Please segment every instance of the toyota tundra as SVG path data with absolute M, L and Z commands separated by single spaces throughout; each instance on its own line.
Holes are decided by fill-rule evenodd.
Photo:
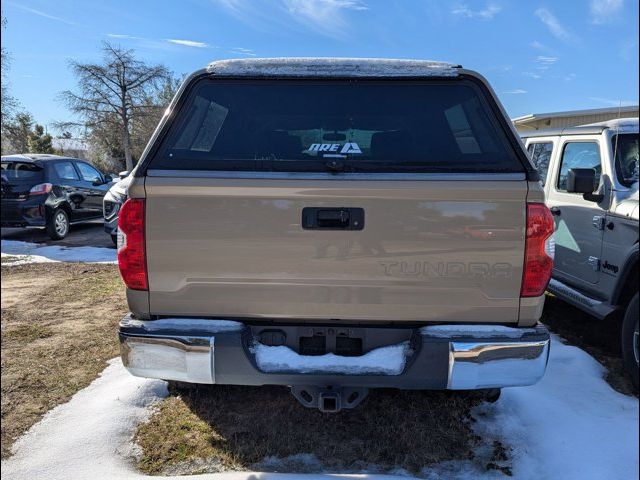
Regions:
M 452 64 L 412 60 L 296 58 L 216 61 L 187 78 L 166 112 L 134 171 L 118 221 L 118 259 L 131 312 L 119 323 L 122 363 L 133 375 L 197 384 L 286 385 L 304 406 L 330 411 L 356 407 L 371 388 L 474 390 L 533 385 L 544 375 L 551 343 L 546 329 L 539 322 L 552 269 L 554 221 L 546 205 L 537 173 L 493 90 L 480 74 Z

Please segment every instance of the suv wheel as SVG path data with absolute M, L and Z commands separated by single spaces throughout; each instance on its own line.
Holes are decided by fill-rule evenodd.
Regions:
M 639 295 L 637 292 L 629 303 L 627 307 L 623 322 L 622 331 L 622 350 L 625 366 L 630 375 L 635 388 L 638 390 L 639 374 L 639 359 L 640 355 L 639 340 Z
M 68 215 L 64 209 L 59 208 L 55 210 L 48 223 L 46 227 L 47 232 L 50 237 L 55 240 L 59 240 L 65 238 L 69 231 L 69 226 L 70 224 Z

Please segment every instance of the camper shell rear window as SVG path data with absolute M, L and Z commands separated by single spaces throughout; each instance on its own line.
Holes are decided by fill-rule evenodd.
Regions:
M 524 172 L 525 168 L 515 146 L 496 117 L 494 101 L 475 83 L 469 80 L 384 80 L 230 79 L 203 78 L 197 81 L 188 91 L 168 129 L 146 163 L 147 169 L 271 172 L 427 173 Z

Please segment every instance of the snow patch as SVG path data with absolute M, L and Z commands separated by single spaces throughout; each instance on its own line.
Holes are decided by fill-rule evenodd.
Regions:
M 235 321 L 225 320 L 204 319 L 184 318 L 169 318 L 147 321 L 130 318 L 122 320 L 122 325 L 126 327 L 141 328 L 149 332 L 175 329 L 184 332 L 205 331 L 208 333 L 220 333 L 238 331 L 244 329 L 244 324 Z
M 458 68 L 454 65 L 449 63 L 425 60 L 387 59 L 355 58 L 282 58 L 236 59 L 216 61 L 209 64 L 207 68 L 208 72 L 217 75 L 240 76 L 303 76 L 328 77 L 453 77 L 458 75 Z
M 420 331 L 421 335 L 427 335 L 431 337 L 442 338 L 460 337 L 487 338 L 498 337 L 517 338 L 521 338 L 525 329 L 521 328 L 508 327 L 499 325 L 475 325 L 467 324 L 465 325 L 435 325 L 422 327 Z
M 543 478 L 620 480 L 638 478 L 639 418 L 638 399 L 615 392 L 604 380 L 606 370 L 595 359 L 579 348 L 563 344 L 557 336 L 553 335 L 550 358 L 546 374 L 539 383 L 531 387 L 503 389 L 501 397 L 495 404 L 482 404 L 471 413 L 478 419 L 474 429 L 480 437 L 486 434 L 502 438 L 503 443 L 512 448 L 513 476 L 517 479 L 539 479 Z
M 281 458 L 273 456 L 266 457 L 262 461 L 251 466 L 253 470 L 259 471 L 282 472 L 309 473 L 320 473 L 324 471 L 324 467 L 321 461 L 313 454 L 297 454 Z
M 111 263 L 116 263 L 116 250 L 111 248 L 93 247 L 88 246 L 78 247 L 72 247 L 53 245 L 42 245 L 33 243 L 9 240 L 1 240 L 1 246 L 2 258 L 14 257 L 17 259 L 4 265 L 18 265 L 30 263 L 61 262 Z
M 285 372 L 306 373 L 321 373 L 363 375 L 398 375 L 403 371 L 407 357 L 410 352 L 409 342 L 404 342 L 399 344 L 382 347 L 374 349 L 363 355 L 353 357 L 341 356 L 330 353 L 319 356 L 311 356 L 301 355 L 286 346 L 268 346 L 257 343 L 250 349 L 255 356 L 258 367 L 264 372 L 281 373 Z
M 1 258 L 9 260 L 7 262 L 3 262 L 3 266 L 15 266 L 34 263 L 49 263 L 56 262 L 45 257 L 36 255 L 17 255 L 7 254 L 3 252 L 1 254 Z
M 134 468 L 123 454 L 131 451 L 131 439 L 137 425 L 149 417 L 151 405 L 167 395 L 166 383 L 162 381 L 142 379 L 129 375 L 118 358 L 110 361 L 108 366 L 97 379 L 86 388 L 76 393 L 68 403 L 58 406 L 49 412 L 24 435 L 17 440 L 12 449 L 14 456 L 2 462 L 2 473 L 4 478 L 25 479 L 83 479 L 130 478 Z

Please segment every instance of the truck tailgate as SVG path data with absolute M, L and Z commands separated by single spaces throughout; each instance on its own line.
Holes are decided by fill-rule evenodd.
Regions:
M 527 187 L 523 174 L 447 175 L 425 175 L 425 180 L 265 179 L 180 175 L 148 175 L 145 180 L 147 257 L 150 314 L 323 321 L 333 320 L 370 322 L 431 321 L 454 322 L 517 322 L 525 240 L 525 211 Z M 365 214 L 363 229 L 303 229 L 302 214 L 305 207 L 321 207 L 327 210 L 361 208 Z

